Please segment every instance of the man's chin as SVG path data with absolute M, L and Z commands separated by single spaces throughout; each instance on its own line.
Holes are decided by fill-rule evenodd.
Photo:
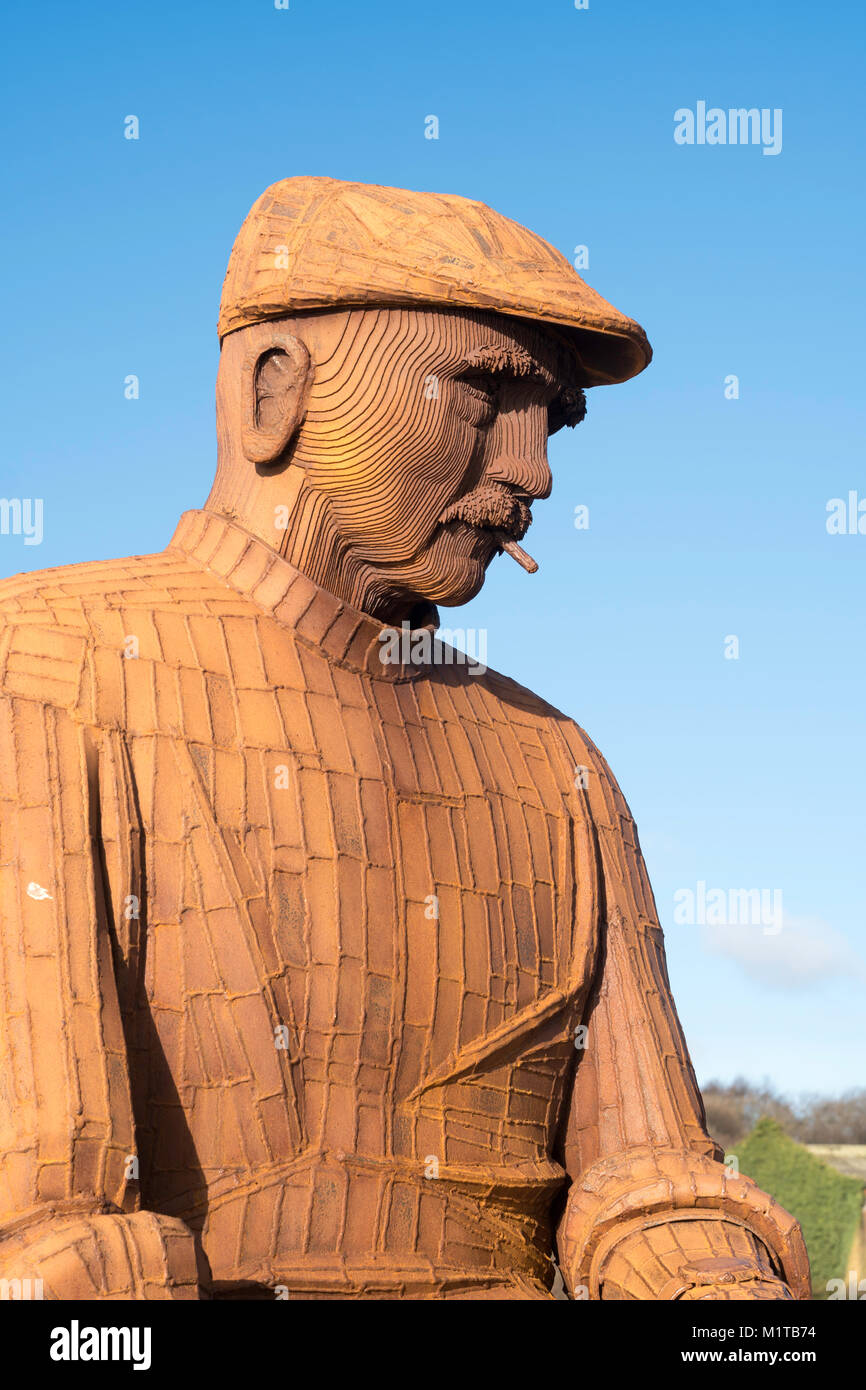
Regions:
M 402 596 L 403 603 L 410 595 L 416 600 L 446 607 L 455 607 L 465 604 L 477 595 L 483 586 L 487 568 L 498 548 L 491 532 L 456 521 L 444 527 L 425 555 L 404 568 L 392 568 L 379 572 L 383 579 L 387 573 L 387 585 L 395 597 Z
M 446 607 L 455 607 L 465 604 L 477 595 L 483 586 L 486 575 L 486 561 L 462 558 L 459 562 L 453 562 L 421 576 L 408 577 L 404 593 L 410 593 L 419 601 Z
M 425 594 L 429 601 L 444 607 L 456 607 L 467 603 L 477 595 L 483 586 L 486 575 L 486 565 L 479 562 L 472 562 L 467 565 L 467 570 L 471 571 L 462 576 L 459 581 L 455 578 L 442 586 L 441 592 Z
M 484 584 L 487 568 L 498 549 L 491 533 L 459 522 L 448 525 L 447 532 L 431 550 L 428 557 L 427 573 L 423 580 L 423 597 L 431 602 L 447 607 L 458 606 L 468 602 L 478 594 Z

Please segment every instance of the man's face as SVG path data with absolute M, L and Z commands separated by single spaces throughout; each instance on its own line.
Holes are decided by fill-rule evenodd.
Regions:
M 355 310 L 327 317 L 343 323 L 332 337 L 325 361 L 314 349 L 315 379 L 298 448 L 309 488 L 324 497 L 354 593 L 360 579 L 366 610 L 387 617 L 421 599 L 449 606 L 466 602 L 481 589 L 487 565 L 502 546 L 494 531 L 519 539 L 529 524 L 531 503 L 550 494 L 552 480 L 545 452 L 551 417 L 559 415 L 555 404 L 571 386 L 569 359 L 558 338 L 531 324 L 497 315 L 462 310 Z

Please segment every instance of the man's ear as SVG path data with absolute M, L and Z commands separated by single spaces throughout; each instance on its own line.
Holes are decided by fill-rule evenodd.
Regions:
M 314 369 L 307 347 L 301 340 L 286 332 L 275 332 L 267 346 L 252 348 L 245 356 L 242 371 L 243 418 L 242 425 L 242 447 L 246 458 L 254 463 L 275 463 L 286 451 L 304 420 Z

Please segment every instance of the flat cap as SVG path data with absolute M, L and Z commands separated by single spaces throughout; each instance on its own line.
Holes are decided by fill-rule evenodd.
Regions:
M 648 366 L 652 353 L 643 328 L 614 308 L 582 280 L 564 256 L 542 238 L 480 202 L 459 196 L 405 190 L 303 175 L 274 183 L 260 196 L 245 219 L 232 250 L 223 287 L 218 327 L 220 337 L 254 322 L 323 308 L 394 306 L 478 309 L 556 326 L 575 353 L 580 386 L 624 382 Z

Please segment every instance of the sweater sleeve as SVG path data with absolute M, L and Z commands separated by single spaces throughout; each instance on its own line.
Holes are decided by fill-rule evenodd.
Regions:
M 97 748 L 97 735 L 60 706 L 33 697 L 30 690 L 9 692 L 0 693 L 0 1278 L 14 1285 L 34 1281 L 44 1299 L 197 1299 L 203 1274 L 193 1234 L 180 1220 L 140 1209 L 134 1122 L 128 1061 L 116 975 L 117 950 L 129 968 L 137 955 L 137 922 L 113 922 L 104 874 L 111 873 L 133 902 L 140 893 L 134 837 L 117 835 L 124 819 L 117 792 L 124 779 L 111 776 L 118 754 Z M 10 681 L 21 686 L 39 665 L 39 654 L 24 653 Z M 37 672 L 42 688 L 51 681 L 50 658 Z M 100 784 L 101 771 L 111 784 L 107 798 Z
M 126 1200 L 128 1157 L 134 1155 L 134 1131 L 125 1046 L 99 862 L 98 835 L 97 752 L 87 731 L 64 710 L 35 699 L 7 695 L 0 700 L 0 1105 L 0 1218 L 7 1221 L 47 1203 L 74 1209 L 124 1208 Z
M 809 1269 L 799 1224 L 748 1177 L 734 1175 L 721 1163 L 722 1152 L 706 1132 L 704 1109 L 669 986 L 662 931 L 632 817 L 617 785 L 598 751 L 587 741 L 574 747 L 575 761 L 587 768 L 586 796 L 597 839 L 602 893 L 597 962 L 583 1017 L 586 1033 L 561 1136 L 562 1159 L 572 1182 L 558 1231 L 558 1254 L 566 1285 L 575 1296 L 595 1298 L 809 1298 Z

